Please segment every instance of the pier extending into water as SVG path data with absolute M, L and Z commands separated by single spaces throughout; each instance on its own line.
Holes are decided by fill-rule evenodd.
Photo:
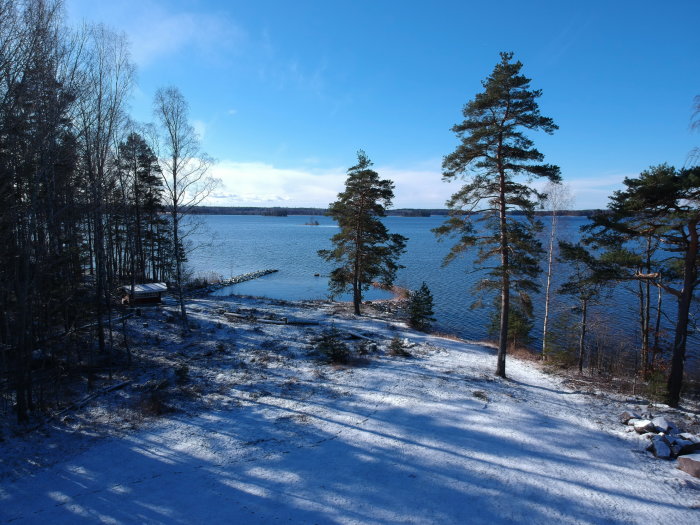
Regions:
M 238 284 L 262 277 L 280 271 L 277 269 L 264 269 L 235 276 L 222 280 L 207 287 L 207 292 L 213 292 L 228 286 Z

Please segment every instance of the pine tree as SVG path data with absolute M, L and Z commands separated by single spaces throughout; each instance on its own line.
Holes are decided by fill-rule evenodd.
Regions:
M 511 61 L 513 53 L 501 53 L 501 61 L 483 83 L 484 90 L 463 108 L 464 121 L 452 128 L 461 142 L 455 151 L 443 159 L 443 180 L 449 181 L 466 176 L 466 184 L 446 202 L 450 212 L 449 220 L 435 231 L 438 236 L 455 236 L 457 241 L 444 263 L 448 263 L 461 253 L 472 248 L 478 248 L 477 264 L 486 270 L 486 276 L 478 286 L 480 290 L 500 290 L 500 312 L 499 345 L 496 374 L 505 378 L 505 362 L 508 340 L 508 328 L 512 290 L 523 305 L 529 304 L 529 294 L 538 289 L 535 278 L 540 271 L 538 258 L 543 251 L 534 234 L 542 227 L 534 218 L 535 197 L 540 197 L 533 188 L 516 180 L 517 176 L 543 177 L 555 182 L 560 180 L 559 167 L 541 163 L 544 157 L 523 132 L 541 130 L 551 135 L 557 128 L 552 119 L 541 116 L 536 100 L 542 91 L 530 89 L 530 79 L 520 74 L 522 63 Z M 511 213 L 516 208 L 525 214 L 521 217 L 513 217 Z
M 424 281 L 418 290 L 411 293 L 408 306 L 409 314 L 409 323 L 412 327 L 422 331 L 428 330 L 432 321 L 435 321 L 433 307 L 433 297 L 426 283 Z
M 576 311 L 580 313 L 578 355 L 578 373 L 582 374 L 585 354 L 586 339 L 588 316 L 588 307 L 596 302 L 608 283 L 617 277 L 618 273 L 595 256 L 580 244 L 574 244 L 564 241 L 559 241 L 559 248 L 560 254 L 559 261 L 569 264 L 570 272 L 568 280 L 560 286 L 558 293 L 571 296 L 577 299 L 579 303 Z
M 394 196 L 392 181 L 380 179 L 378 173 L 371 169 L 372 163 L 363 150 L 359 150 L 357 164 L 349 168 L 344 191 L 338 194 L 338 200 L 330 205 L 328 213 L 338 224 L 341 231 L 332 237 L 333 250 L 320 250 L 317 254 L 327 261 L 340 263 L 340 266 L 331 272 L 329 286 L 332 294 L 336 294 L 351 290 L 353 294 L 354 313 L 359 316 L 363 291 L 368 289 L 371 283 L 378 278 L 384 286 L 391 286 L 399 268 L 398 259 L 405 249 L 406 238 L 397 234 L 390 234 L 380 218 L 385 216 Z
M 638 178 L 624 180 L 625 189 L 615 192 L 608 205 L 609 213 L 595 216 L 593 225 L 587 229 L 594 242 L 608 238 L 612 241 L 620 237 L 631 240 L 650 238 L 660 241 L 665 251 L 671 255 L 669 263 L 653 272 L 644 273 L 638 270 L 631 275 L 628 271 L 627 278 L 650 282 L 676 298 L 677 308 L 671 368 L 668 380 L 667 403 L 675 408 L 680 401 L 691 305 L 700 280 L 698 269 L 700 260 L 700 167 L 679 170 L 664 164 L 642 172 Z
M 147 260 L 150 252 L 149 245 L 151 241 L 149 232 L 163 211 L 162 196 L 163 191 L 160 167 L 156 156 L 143 138 L 137 133 L 130 133 L 126 140 L 119 145 L 119 153 L 117 164 L 125 216 L 125 221 L 129 240 L 131 245 L 127 248 L 129 253 L 131 284 L 151 278 L 156 279 L 153 275 L 149 275 Z

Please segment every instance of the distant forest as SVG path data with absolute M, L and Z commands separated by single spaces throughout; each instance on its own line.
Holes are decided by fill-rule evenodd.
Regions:
M 328 210 L 324 208 L 282 207 L 244 207 L 222 206 L 197 206 L 190 210 L 190 214 L 203 215 L 245 215 L 278 216 L 298 215 L 321 216 L 326 215 Z M 449 213 L 447 209 L 428 209 L 400 208 L 387 210 L 387 216 L 420 217 L 428 217 L 432 215 L 444 216 Z M 602 210 L 561 210 L 556 213 L 560 216 L 591 216 Z M 539 216 L 548 216 L 552 214 L 551 210 L 541 210 L 534 213 Z M 524 212 L 512 211 L 512 215 L 522 215 Z

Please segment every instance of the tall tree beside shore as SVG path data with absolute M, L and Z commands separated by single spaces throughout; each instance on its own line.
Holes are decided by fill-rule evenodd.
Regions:
M 526 178 L 543 177 L 555 182 L 560 180 L 559 167 L 542 163 L 544 157 L 524 132 L 540 130 L 550 134 L 558 128 L 551 118 L 541 116 L 536 99 L 541 96 L 541 90 L 530 90 L 530 79 L 520 74 L 522 63 L 512 61 L 513 53 L 501 53 L 501 60 L 483 83 L 484 91 L 476 95 L 463 109 L 464 121 L 452 128 L 461 141 L 456 150 L 443 159 L 443 181 L 465 178 L 467 183 L 448 200 L 449 219 L 434 232 L 440 237 L 455 237 L 457 241 L 445 260 L 447 264 L 461 253 L 472 248 L 478 248 L 477 264 L 481 264 L 488 274 L 477 287 L 481 289 L 500 291 L 499 344 L 496 374 L 505 378 L 511 290 L 524 307 L 522 311 L 529 311 L 530 293 L 538 289 L 535 278 L 540 271 L 538 259 L 542 253 L 541 245 L 534 235 L 542 226 L 534 217 L 535 199 L 541 197 L 533 188 L 516 180 L 520 175 Z M 516 218 L 509 213 L 517 208 L 525 214 Z
M 186 256 L 186 239 L 188 232 L 184 223 L 186 214 L 210 195 L 218 182 L 207 174 L 212 160 L 201 151 L 199 137 L 189 121 L 189 107 L 183 95 L 177 88 L 170 87 L 157 90 L 154 101 L 154 111 L 159 128 L 154 138 L 164 184 L 165 205 L 169 208 L 172 243 L 172 255 L 175 265 L 175 280 L 183 328 L 187 328 L 187 317 L 183 292 L 183 267 Z
M 657 239 L 670 256 L 663 266 L 656 271 L 643 273 L 643 266 L 633 273 L 628 272 L 625 278 L 651 282 L 676 298 L 677 302 L 676 322 L 670 372 L 667 385 L 667 401 L 670 406 L 678 407 L 683 381 L 684 365 L 691 303 L 700 280 L 697 272 L 700 260 L 700 167 L 679 170 L 664 164 L 642 172 L 638 178 L 624 180 L 625 189 L 615 192 L 608 206 L 610 213 L 594 216 L 594 223 L 587 229 L 591 237 L 599 239 L 605 236 L 621 234 L 631 240 Z
M 336 220 L 341 231 L 332 237 L 333 249 L 318 251 L 319 255 L 327 261 L 336 262 L 342 264 L 331 272 L 329 284 L 332 293 L 337 294 L 351 289 L 353 295 L 354 313 L 359 316 L 363 292 L 378 277 L 385 286 L 392 286 L 399 265 L 397 261 L 405 249 L 406 238 L 397 234 L 390 234 L 380 218 L 385 216 L 394 196 L 393 189 L 394 185 L 390 180 L 380 179 L 378 173 L 371 169 L 372 163 L 363 150 L 359 151 L 357 164 L 349 168 L 344 191 L 338 195 L 338 200 L 330 205 L 328 214 Z
M 156 241 L 152 232 L 156 228 L 160 213 L 165 211 L 162 202 L 163 187 L 160 167 L 157 158 L 142 136 L 133 132 L 118 146 L 117 172 L 124 225 L 127 241 L 128 268 L 132 287 L 139 281 L 156 279 L 155 272 L 148 272 L 149 266 L 153 269 L 154 265 L 149 263 L 149 255 L 154 253 L 153 245 Z

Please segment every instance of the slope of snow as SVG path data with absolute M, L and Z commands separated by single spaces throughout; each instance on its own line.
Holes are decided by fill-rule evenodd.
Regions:
M 204 328 L 218 322 L 221 329 L 202 330 L 202 335 L 222 342 L 234 338 L 237 347 L 230 364 L 196 371 L 197 379 L 217 387 L 207 395 L 210 409 L 193 414 L 175 413 L 139 431 L 92 441 L 49 466 L 21 476 L 5 476 L 0 487 L 0 523 L 339 523 L 348 524 L 419 523 L 692 523 L 698 519 L 699 484 L 667 462 L 654 459 L 644 451 L 645 441 L 616 427 L 617 403 L 606 407 L 588 396 L 571 391 L 527 362 L 508 360 L 508 381 L 493 378 L 494 352 L 484 347 L 413 332 L 394 322 L 334 315 L 329 305 L 313 309 L 251 301 L 243 306 L 279 316 L 334 324 L 339 330 L 365 334 L 385 344 L 395 335 L 412 341 L 414 358 L 391 357 L 381 352 L 359 367 L 324 366 L 306 356 L 309 337 L 321 329 L 317 326 L 270 325 L 244 321 L 227 321 L 215 311 L 242 303 L 198 299 L 192 303 L 193 315 Z

